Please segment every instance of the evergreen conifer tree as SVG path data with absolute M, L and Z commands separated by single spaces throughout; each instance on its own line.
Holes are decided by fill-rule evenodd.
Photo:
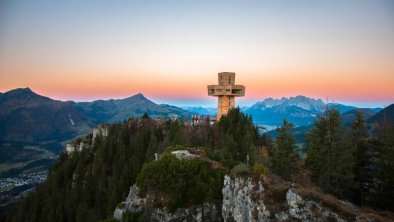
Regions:
M 273 151 L 272 164 L 273 171 L 288 180 L 290 179 L 292 171 L 296 168 L 295 164 L 296 160 L 296 155 L 293 150 L 297 147 L 295 145 L 296 139 L 292 136 L 291 132 L 293 129 L 293 124 L 288 122 L 285 118 L 282 126 L 278 130 L 278 135 L 276 139 L 276 145 Z
M 345 196 L 349 194 L 348 191 L 352 189 L 354 185 L 354 173 L 355 159 L 354 148 L 346 130 L 341 127 L 340 116 L 339 111 L 335 109 L 331 110 L 327 110 L 324 116 L 319 119 L 307 136 L 307 165 L 311 171 L 313 180 L 326 191 L 341 196 Z
M 365 121 L 362 112 L 357 111 L 356 115 L 352 123 L 351 128 L 351 136 L 352 144 L 355 148 L 355 156 L 356 160 L 355 171 L 355 191 L 353 201 L 363 206 L 364 204 L 364 198 L 367 194 L 368 190 L 368 184 L 370 184 L 373 176 L 370 170 L 372 164 L 371 161 L 370 151 L 370 147 L 368 143 L 368 135 L 365 126 Z

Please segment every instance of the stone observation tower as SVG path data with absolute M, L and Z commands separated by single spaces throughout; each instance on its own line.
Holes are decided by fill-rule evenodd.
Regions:
M 222 116 L 227 114 L 229 110 L 235 107 L 235 96 L 245 96 L 245 86 L 241 85 L 235 85 L 235 73 L 229 72 L 222 72 L 218 74 L 218 81 L 219 85 L 208 85 L 208 96 L 214 96 L 218 97 L 217 120 L 218 122 Z

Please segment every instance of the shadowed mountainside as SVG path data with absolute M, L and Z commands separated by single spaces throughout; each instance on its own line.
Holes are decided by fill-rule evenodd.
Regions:
M 91 102 L 84 102 L 60 101 L 51 99 L 37 94 L 27 87 L 22 89 L 16 89 L 0 94 L 0 140 L 10 141 L 37 142 L 43 142 L 53 140 L 61 141 L 70 139 L 76 136 L 89 132 L 91 128 L 100 123 L 114 123 L 123 121 L 129 118 L 143 115 L 145 112 L 152 116 L 166 116 L 170 114 L 175 114 L 183 118 L 187 118 L 191 115 L 188 111 L 172 106 L 163 104 L 161 105 L 156 104 L 140 94 L 135 95 L 124 99 L 99 100 Z
M 66 102 L 54 100 L 37 94 L 32 91 L 28 88 L 18 89 L 9 91 L 0 95 L 0 140 L 30 142 L 40 142 L 54 140 L 61 140 L 70 139 L 75 136 L 88 130 L 94 125 L 93 120 L 75 107 L 73 102 Z
M 74 104 L 77 108 L 96 121 L 102 123 L 102 122 L 113 123 L 120 122 L 131 117 L 140 116 L 146 112 L 151 116 L 165 116 L 171 114 L 175 114 L 179 116 L 184 118 L 188 118 L 191 114 L 189 112 L 177 107 L 164 104 L 159 105 L 153 102 L 146 98 L 143 94 L 140 93 L 133 96 L 124 99 L 98 100 L 91 102 L 81 102 Z

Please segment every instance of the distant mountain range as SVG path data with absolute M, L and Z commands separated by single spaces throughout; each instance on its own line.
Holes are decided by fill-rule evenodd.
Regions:
M 94 121 L 80 110 L 75 107 L 75 103 L 53 100 L 47 97 L 42 96 L 35 93 L 28 88 L 18 89 L 9 91 L 0 95 L 0 140 L 10 141 L 35 142 L 40 142 L 54 140 L 59 141 L 69 139 L 93 127 Z
M 375 112 L 375 109 L 358 108 L 356 109 L 350 110 L 341 114 L 341 118 L 342 124 L 347 125 L 351 125 L 358 111 L 362 113 L 365 120 L 367 120 L 369 119 L 378 113 L 379 112 Z
M 164 104 L 159 105 L 149 100 L 141 94 L 122 99 L 98 100 L 90 102 L 77 102 L 67 101 L 67 102 L 55 100 L 37 94 L 28 88 L 23 88 L 13 90 L 0 94 L 0 140 L 32 142 L 63 139 L 70 138 L 85 132 L 95 125 L 102 123 L 113 123 L 120 122 L 131 117 L 143 115 L 145 112 L 152 116 L 166 116 L 170 114 L 176 114 L 185 119 L 189 119 L 191 115 L 195 114 L 202 115 L 216 115 L 216 108 L 192 107 L 184 107 L 180 108 Z M 357 107 L 334 103 L 325 104 L 321 99 L 315 99 L 303 96 L 298 96 L 294 97 L 277 99 L 268 98 L 256 103 L 250 107 L 243 109 L 245 113 L 251 115 L 256 124 L 272 126 L 280 126 L 284 118 L 298 126 L 306 126 L 310 125 L 323 113 L 326 108 L 337 108 L 343 116 L 345 122 L 350 120 Z M 362 110 L 366 118 L 372 117 L 376 113 L 382 108 L 367 108 Z M 376 117 L 376 121 L 382 120 L 384 116 Z
M 99 100 L 91 102 L 77 102 L 67 101 L 67 102 L 55 100 L 37 94 L 28 88 L 16 89 L 0 94 L 0 140 L 11 141 L 36 142 L 41 142 L 53 140 L 63 140 L 70 139 L 75 136 L 88 131 L 97 124 L 104 123 L 114 123 L 122 121 L 132 117 L 143 115 L 145 112 L 152 116 L 166 116 L 170 114 L 176 114 L 184 118 L 189 118 L 191 113 L 177 107 L 163 104 L 159 105 L 149 100 L 141 94 L 139 94 L 123 99 Z
M 114 123 L 123 121 L 131 117 L 140 116 L 145 112 L 152 116 L 166 116 L 170 114 L 176 114 L 185 119 L 189 119 L 191 115 L 195 114 L 200 115 L 216 115 L 216 108 L 192 107 L 184 107 L 180 108 L 164 104 L 159 105 L 151 101 L 141 94 L 122 99 L 99 100 L 88 102 L 58 101 L 37 94 L 28 88 L 16 89 L 0 94 L 0 140 L 7 141 L 30 142 L 44 142 L 54 140 L 59 141 L 63 141 L 88 132 L 94 126 L 101 123 Z M 350 121 L 357 107 L 334 103 L 325 104 L 321 99 L 315 99 L 302 96 L 277 99 L 268 98 L 255 104 L 248 108 L 242 107 L 245 113 L 251 115 L 256 124 L 275 127 L 281 125 L 284 118 L 298 126 L 306 126 L 310 125 L 323 113 L 326 108 L 337 108 L 344 117 L 344 121 Z M 381 110 L 379 107 L 374 109 L 362 109 L 366 118 L 372 117 L 377 112 Z M 381 121 L 384 116 L 376 117 L 376 121 Z
M 251 115 L 255 123 L 263 125 L 274 126 L 280 126 L 285 118 L 296 126 L 306 126 L 310 125 L 323 113 L 325 109 L 330 108 L 335 108 L 339 110 L 341 114 L 349 111 L 358 109 L 357 107 L 349 106 L 341 104 L 335 103 L 330 103 L 326 104 L 320 99 L 315 99 L 303 96 L 297 96 L 295 97 L 276 99 L 269 98 L 262 101 L 256 103 L 249 108 L 245 110 L 245 113 Z M 374 113 L 378 112 L 382 108 L 376 108 L 370 109 L 368 108 L 364 110 Z
M 122 99 L 98 100 L 91 102 L 84 102 L 74 103 L 74 106 L 96 122 L 101 123 L 114 123 L 123 121 L 129 118 L 143 115 L 145 112 L 152 116 L 166 116 L 170 114 L 176 114 L 181 117 L 186 118 L 190 117 L 191 113 L 187 111 L 177 107 L 164 104 L 159 105 L 153 102 L 146 98 L 143 94 L 140 93 L 133 96 L 126 98 Z
M 197 115 L 205 115 L 216 116 L 217 110 L 216 108 L 206 108 L 202 107 L 198 106 L 200 107 L 181 107 L 181 108 L 190 112 Z

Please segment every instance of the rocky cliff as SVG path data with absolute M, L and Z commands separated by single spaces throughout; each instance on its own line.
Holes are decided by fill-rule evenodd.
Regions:
M 283 184 L 277 190 L 269 191 L 265 189 L 261 181 L 256 183 L 250 178 L 242 178 L 238 177 L 233 179 L 227 176 L 224 179 L 222 214 L 224 221 L 235 221 L 239 222 L 244 221 L 293 221 L 297 220 L 306 221 L 324 221 L 332 219 L 335 221 L 346 221 L 343 217 L 327 208 L 323 207 L 318 203 L 314 201 L 310 201 L 303 198 L 292 189 L 283 190 Z
M 97 137 L 107 137 L 108 135 L 109 130 L 109 126 L 105 124 L 101 125 L 100 125 L 93 129 L 92 134 L 92 136 L 88 136 L 81 138 L 79 138 L 66 145 L 65 151 L 69 154 L 71 154 L 76 151 L 80 152 L 81 151 L 85 148 L 87 148 L 94 144 Z
M 149 194 L 145 197 L 138 197 L 138 187 L 134 185 L 130 189 L 128 197 L 116 209 L 114 213 L 114 218 L 121 222 L 126 212 L 133 214 L 138 214 L 145 213 L 145 219 L 152 221 L 234 221 L 238 222 L 255 221 L 337 221 L 341 222 L 346 221 L 392 221 L 387 217 L 383 217 L 374 212 L 364 210 L 357 207 L 348 202 L 342 201 L 321 192 L 315 188 L 310 188 L 306 189 L 297 185 L 291 184 L 274 175 L 265 176 L 258 180 L 254 180 L 250 177 L 237 177 L 233 178 L 225 175 L 222 193 L 223 197 L 222 203 L 216 204 L 210 204 L 206 203 L 200 206 L 195 206 L 177 209 L 175 212 L 169 212 L 164 208 L 151 207 L 155 204 L 152 202 L 155 198 Z
M 271 174 L 256 181 L 249 177 L 240 177 L 232 178 L 225 175 L 223 191 L 222 216 L 224 221 L 235 221 L 239 222 L 244 221 L 337 221 L 341 222 L 346 221 L 392 221 L 387 217 L 383 217 L 374 212 L 359 208 L 348 202 L 339 200 L 333 196 L 322 193 L 319 189 L 312 187 L 307 188 L 296 184 L 292 184 L 283 180 L 275 175 Z
M 222 221 L 220 209 L 220 204 L 214 204 L 206 203 L 202 205 L 187 207 L 189 208 L 179 208 L 174 212 L 169 212 L 165 207 L 163 208 L 153 207 L 155 198 L 153 195 L 148 195 L 145 197 L 138 197 L 138 187 L 134 184 L 130 189 L 129 193 L 125 201 L 120 204 L 115 210 L 114 215 L 114 219 L 122 222 L 127 213 L 130 213 L 142 217 L 142 221 L 160 221 L 164 222 L 173 221 L 193 221 L 197 222 L 206 221 Z M 143 215 L 144 211 L 147 214 Z

